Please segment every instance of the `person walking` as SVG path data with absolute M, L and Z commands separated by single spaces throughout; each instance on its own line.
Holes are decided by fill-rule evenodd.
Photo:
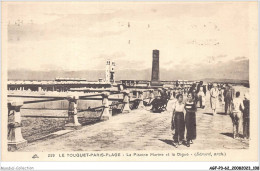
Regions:
M 220 104 L 222 111 L 224 109 L 225 111 L 225 101 L 224 96 L 225 88 L 223 85 L 220 89 Z
M 203 87 L 200 87 L 200 89 L 198 93 L 199 104 L 200 108 L 204 109 L 205 105 L 205 95 L 203 89 Z
M 193 140 L 196 139 L 196 113 L 195 113 L 197 109 L 196 106 L 196 104 L 193 93 L 188 93 L 187 100 L 184 107 L 186 111 L 185 119 L 186 131 L 186 135 L 187 147 L 190 147 L 190 144 L 193 144 Z
M 175 133 L 173 137 L 174 142 L 173 143 L 173 144 L 176 148 L 183 143 L 184 137 L 185 126 L 184 117 L 184 110 L 183 95 L 179 94 L 178 93 L 177 98 L 176 96 L 177 100 L 173 105 L 172 125 L 172 129 L 173 131 L 175 128 Z
M 217 114 L 216 113 L 218 100 L 219 92 L 219 91 L 217 87 L 217 85 L 215 82 L 213 85 L 213 88 L 211 88 L 210 93 L 210 98 L 211 108 L 213 112 L 213 115 Z
M 232 105 L 232 111 L 230 115 L 231 119 L 232 119 L 233 127 L 233 137 L 234 139 L 239 137 L 239 123 L 241 122 L 242 112 L 244 109 L 244 105 L 242 99 L 240 99 L 240 92 L 238 92 L 240 91 L 236 92 L 236 96 L 233 100 Z
M 206 85 L 203 85 L 203 91 L 206 97 L 207 89 Z
M 243 101 L 244 108 L 243 115 L 243 136 L 245 139 L 249 139 L 250 135 L 249 129 L 250 127 L 249 122 L 250 124 L 250 102 L 248 93 L 246 93 L 244 98 L 246 98 Z
M 210 91 L 212 87 L 212 83 L 208 83 L 208 91 Z
M 195 103 L 197 106 L 197 104 L 199 100 L 198 94 L 194 88 L 192 92 Z
M 200 90 L 202 86 L 203 88 L 203 81 L 200 81 L 196 88 L 196 92 L 197 94 Z
M 225 108 L 225 113 L 226 115 L 231 113 L 231 106 L 234 96 L 235 92 L 234 89 L 233 89 L 231 84 L 227 84 L 225 88 L 225 90 L 223 94 L 224 94 Z
M 174 89 L 172 93 L 174 100 L 176 97 L 176 90 Z

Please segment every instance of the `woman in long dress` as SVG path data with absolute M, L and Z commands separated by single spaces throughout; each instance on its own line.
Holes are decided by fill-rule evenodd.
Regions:
M 213 113 L 214 116 L 216 113 L 218 100 L 219 92 L 219 91 L 217 87 L 217 84 L 214 83 L 213 86 L 213 88 L 211 88 L 210 93 L 210 98 L 211 106 Z
M 200 91 L 198 92 L 198 96 L 200 104 L 200 108 L 204 109 L 205 105 L 205 95 L 203 91 L 203 87 L 200 87 Z
M 190 147 L 190 144 L 193 144 L 193 140 L 196 139 L 196 113 L 195 113 L 197 109 L 196 106 L 196 101 L 195 101 L 193 93 L 188 93 L 187 100 L 185 104 L 185 107 L 186 113 L 185 117 L 186 133 L 187 147 Z

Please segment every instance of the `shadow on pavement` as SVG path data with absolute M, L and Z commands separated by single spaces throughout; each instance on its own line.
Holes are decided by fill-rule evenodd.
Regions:
M 221 115 L 228 115 L 224 113 L 226 112 L 219 112 L 216 114 Z
M 173 140 L 163 139 L 158 139 L 161 141 L 169 145 L 174 146 L 173 143 L 174 141 Z
M 233 138 L 233 133 L 220 133 L 223 135 Z M 243 138 L 243 135 L 239 134 L 239 138 Z
M 233 138 L 233 133 L 220 133 L 220 134 Z
M 211 113 L 202 113 L 208 115 L 214 115 Z

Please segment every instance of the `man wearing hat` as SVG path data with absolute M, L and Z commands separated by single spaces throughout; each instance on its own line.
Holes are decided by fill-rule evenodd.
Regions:
M 231 84 L 227 84 L 225 87 L 224 94 L 223 92 L 224 97 L 225 107 L 225 114 L 230 114 L 231 112 L 231 106 L 234 96 L 235 92 L 234 89 L 233 89 Z
M 217 85 L 215 82 L 213 85 L 213 88 L 211 88 L 210 93 L 210 98 L 211 106 L 213 113 L 214 116 L 216 113 L 217 103 L 218 99 L 219 91 L 217 87 Z

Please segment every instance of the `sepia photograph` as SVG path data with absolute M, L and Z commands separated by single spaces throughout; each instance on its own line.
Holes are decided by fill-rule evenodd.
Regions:
M 2 134 L 2 159 L 8 161 L 117 161 L 254 161 L 258 161 L 258 17 L 258 2 L 229 2 L 222 2 L 2 2 L 2 108 L 1 112 Z

